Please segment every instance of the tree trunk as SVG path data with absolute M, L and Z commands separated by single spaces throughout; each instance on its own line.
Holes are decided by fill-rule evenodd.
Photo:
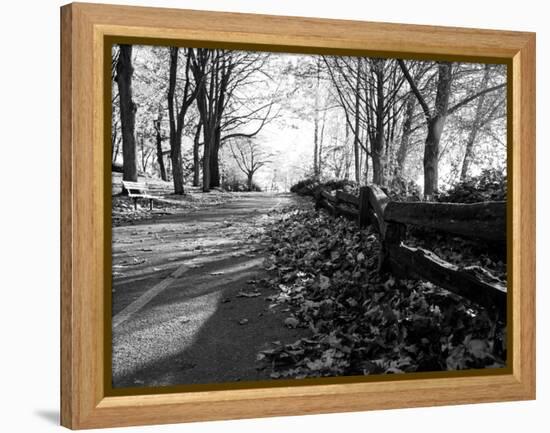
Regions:
M 385 60 L 381 59 L 377 59 L 374 61 L 376 80 L 376 92 L 377 96 L 376 101 L 376 131 L 374 135 L 374 139 L 371 145 L 371 155 L 373 166 L 373 183 L 379 185 L 383 185 L 384 181 L 384 173 L 383 154 L 385 145 L 384 122 L 385 97 L 384 92 L 384 68 Z
M 141 164 L 142 172 L 146 173 L 146 154 L 143 135 L 139 134 L 139 138 L 138 140 L 140 147 L 141 160 Z
M 213 137 L 212 136 L 210 128 L 205 127 L 204 129 L 203 127 L 204 135 L 203 163 L 203 192 L 210 192 L 210 175 L 211 177 L 210 169 L 211 165 L 210 161 L 211 155 L 211 148 L 212 144 L 211 141 Z
M 363 170 L 362 163 L 363 165 L 363 160 L 361 157 L 361 170 L 364 171 L 365 183 L 369 183 L 369 158 L 370 156 L 366 146 L 367 146 L 368 134 L 366 134 L 363 130 L 363 134 L 360 137 L 360 144 L 361 142 L 365 143 L 364 156 L 364 168 Z
M 378 185 L 382 185 L 383 180 L 382 176 L 382 172 L 383 172 L 381 159 L 379 154 L 373 151 L 372 156 L 372 169 L 373 177 L 372 181 L 373 183 Z
M 221 131 L 219 127 L 216 127 L 214 133 L 210 156 L 210 187 L 220 187 L 220 181 L 219 158 L 219 154 L 221 135 Z
M 169 86 L 168 93 L 168 106 L 170 126 L 170 157 L 172 164 L 172 175 L 174 187 L 174 193 L 180 195 L 184 194 L 183 175 L 181 152 L 181 132 L 179 126 L 176 121 L 174 106 L 174 102 L 176 85 L 176 80 L 178 57 L 179 51 L 177 47 L 170 47 L 170 54 Z
M 113 125 L 112 124 L 111 144 L 112 142 L 111 151 L 111 160 L 112 162 L 116 160 L 115 156 L 118 152 L 118 136 L 117 132 L 118 122 Z
M 487 94 L 482 94 L 477 101 L 474 120 L 466 143 L 466 148 L 461 170 L 460 181 L 464 182 L 467 178 L 470 165 L 473 158 L 473 150 L 478 131 L 481 125 L 481 121 L 483 116 L 483 107 L 486 95 Z M 484 90 L 487 86 L 488 80 L 489 79 L 490 65 L 486 64 L 480 90 Z
M 184 195 L 183 171 L 183 167 L 181 153 L 181 137 L 176 137 L 171 146 L 170 156 L 172 164 L 172 174 L 175 194 Z
M 163 181 L 167 181 L 167 177 L 163 154 L 162 146 L 161 123 L 162 115 L 159 109 L 159 114 L 157 120 L 155 120 L 154 125 L 156 140 L 156 147 L 157 161 L 159 166 L 160 176 Z
M 314 122 L 314 144 L 313 167 L 313 173 L 315 178 L 319 178 L 319 170 L 318 159 L 319 147 L 318 143 L 319 139 L 318 140 L 319 132 L 318 134 L 319 126 L 318 111 L 316 107 L 315 111 Z M 317 106 L 317 101 L 316 104 Z
M 435 113 L 427 123 L 428 132 L 425 144 L 424 159 L 423 163 L 424 167 L 424 195 L 426 199 L 431 199 L 434 194 L 438 192 L 438 171 L 439 145 L 446 119 L 448 108 L 448 103 L 451 89 L 452 77 L 452 64 L 448 62 L 439 62 L 437 90 L 435 104 Z
M 123 180 L 137 182 L 137 161 L 135 131 L 135 120 L 136 106 L 132 99 L 132 77 L 133 73 L 132 58 L 132 45 L 120 45 L 120 53 L 116 68 L 117 72 L 116 79 L 119 91 L 120 111 L 123 151 Z
M 247 176 L 247 187 L 249 192 L 252 191 L 253 181 L 253 173 L 249 172 Z
M 357 58 L 357 65 L 355 89 L 355 103 L 354 134 L 353 148 L 354 152 L 354 158 L 355 180 L 357 184 L 360 184 L 361 176 L 361 158 L 359 137 L 360 117 L 360 93 L 361 71 L 361 58 Z
M 118 137 L 116 143 L 114 150 L 114 153 L 112 158 L 112 162 L 116 162 L 116 160 L 117 160 L 120 148 L 121 137 Z
M 423 164 L 424 172 L 424 195 L 426 199 L 431 199 L 438 190 L 438 171 L 439 145 L 441 136 L 443 129 L 445 118 L 437 117 L 428 121 L 428 132 L 425 144 Z
M 316 84 L 314 102 L 314 146 L 313 165 L 314 177 L 318 179 L 320 175 L 319 156 L 319 103 L 320 81 L 320 64 L 318 60 L 317 64 L 316 79 Z
M 200 181 L 200 164 L 199 151 L 200 137 L 202 126 L 202 122 L 199 122 L 194 138 L 193 151 L 193 186 L 198 188 Z
M 416 99 L 413 93 L 410 93 L 407 98 L 405 112 L 405 117 L 403 123 L 401 138 L 396 158 L 395 177 L 403 178 L 403 170 L 408 150 L 412 128 L 412 118 L 413 118 Z
M 352 157 L 354 158 L 354 162 L 357 158 L 359 156 L 355 154 L 355 148 L 352 155 L 348 150 L 349 142 L 349 138 L 350 128 L 347 122 L 345 124 L 345 149 L 346 159 L 344 167 L 344 178 L 349 181 L 351 162 L 352 164 Z M 357 181 L 357 175 L 355 175 L 356 183 Z M 355 166 L 355 170 L 359 167 Z

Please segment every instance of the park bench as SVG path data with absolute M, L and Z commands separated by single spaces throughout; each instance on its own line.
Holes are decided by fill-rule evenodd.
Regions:
M 123 186 L 127 193 L 128 197 L 133 199 L 134 203 L 134 208 L 137 209 L 137 198 L 149 199 L 149 206 L 150 210 L 153 210 L 153 202 L 154 196 L 150 195 L 147 186 L 144 182 L 140 182 L 122 181 Z

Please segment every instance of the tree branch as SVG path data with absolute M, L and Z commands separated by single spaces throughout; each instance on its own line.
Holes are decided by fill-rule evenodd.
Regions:
M 416 84 L 410 74 L 407 67 L 402 59 L 398 59 L 399 66 L 402 70 L 404 75 L 423 110 L 427 120 L 429 121 L 431 118 L 431 113 L 429 108 L 425 100 L 421 94 Z
M 502 84 L 485 89 L 471 96 L 464 99 L 449 109 L 448 108 L 447 114 L 451 114 L 472 101 L 481 96 L 488 93 L 499 89 L 505 87 L 507 83 L 502 83 Z

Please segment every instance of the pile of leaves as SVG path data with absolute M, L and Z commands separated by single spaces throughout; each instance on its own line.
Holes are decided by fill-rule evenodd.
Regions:
M 474 176 L 454 186 L 444 193 L 439 194 L 435 200 L 442 202 L 465 203 L 471 203 L 489 201 L 506 201 L 507 191 L 507 175 L 500 170 L 494 169 L 485 169 L 478 176 Z
M 138 221 L 154 218 L 155 216 L 173 213 L 178 207 L 178 204 L 164 203 L 160 204 L 156 199 L 154 202 L 154 208 L 152 212 L 149 208 L 149 204 L 148 200 L 138 199 L 138 203 L 137 208 L 134 208 L 133 199 L 121 195 L 112 197 L 112 222 L 113 226 L 118 226 L 127 224 L 131 224 Z
M 409 225 L 407 232 L 407 236 L 405 243 L 410 246 L 423 248 L 431 251 L 444 260 L 461 268 L 477 268 L 488 277 L 487 279 L 496 282 L 505 287 L 507 283 L 506 244 L 494 244 L 467 239 L 450 234 L 427 229 L 417 228 Z
M 271 308 L 288 308 L 291 313 L 284 322 L 285 326 L 309 329 L 309 336 L 286 346 L 275 341 L 272 348 L 259 353 L 258 360 L 266 367 L 272 369 L 271 378 L 295 378 L 450 370 L 504 366 L 506 357 L 505 326 L 492 318 L 488 312 L 464 299 L 429 283 L 416 281 L 396 281 L 392 276 L 380 276 L 377 270 L 379 246 L 377 238 L 370 228 L 361 231 L 353 222 L 310 210 L 288 209 L 263 234 L 268 242 L 270 254 L 265 267 L 276 275 L 268 282 L 277 290 L 277 294 L 269 298 Z

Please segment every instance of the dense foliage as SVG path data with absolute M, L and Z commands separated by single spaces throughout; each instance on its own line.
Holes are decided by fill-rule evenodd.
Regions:
M 505 201 L 507 194 L 507 176 L 502 170 L 486 169 L 479 174 L 457 184 L 444 193 L 438 195 L 437 200 L 441 202 L 467 203 L 471 203 L 487 201 Z
M 384 192 L 393 200 L 400 201 L 419 201 L 422 199 L 422 195 L 420 187 L 415 183 L 400 176 L 395 176 L 389 184 L 389 185 L 383 188 Z
M 358 193 L 358 185 L 353 181 L 345 179 L 331 179 L 324 181 L 320 181 L 313 177 L 308 177 L 301 180 L 291 186 L 290 191 L 299 195 L 314 196 L 316 192 L 321 188 L 330 191 L 339 190 L 343 190 L 347 192 L 353 192 Z

